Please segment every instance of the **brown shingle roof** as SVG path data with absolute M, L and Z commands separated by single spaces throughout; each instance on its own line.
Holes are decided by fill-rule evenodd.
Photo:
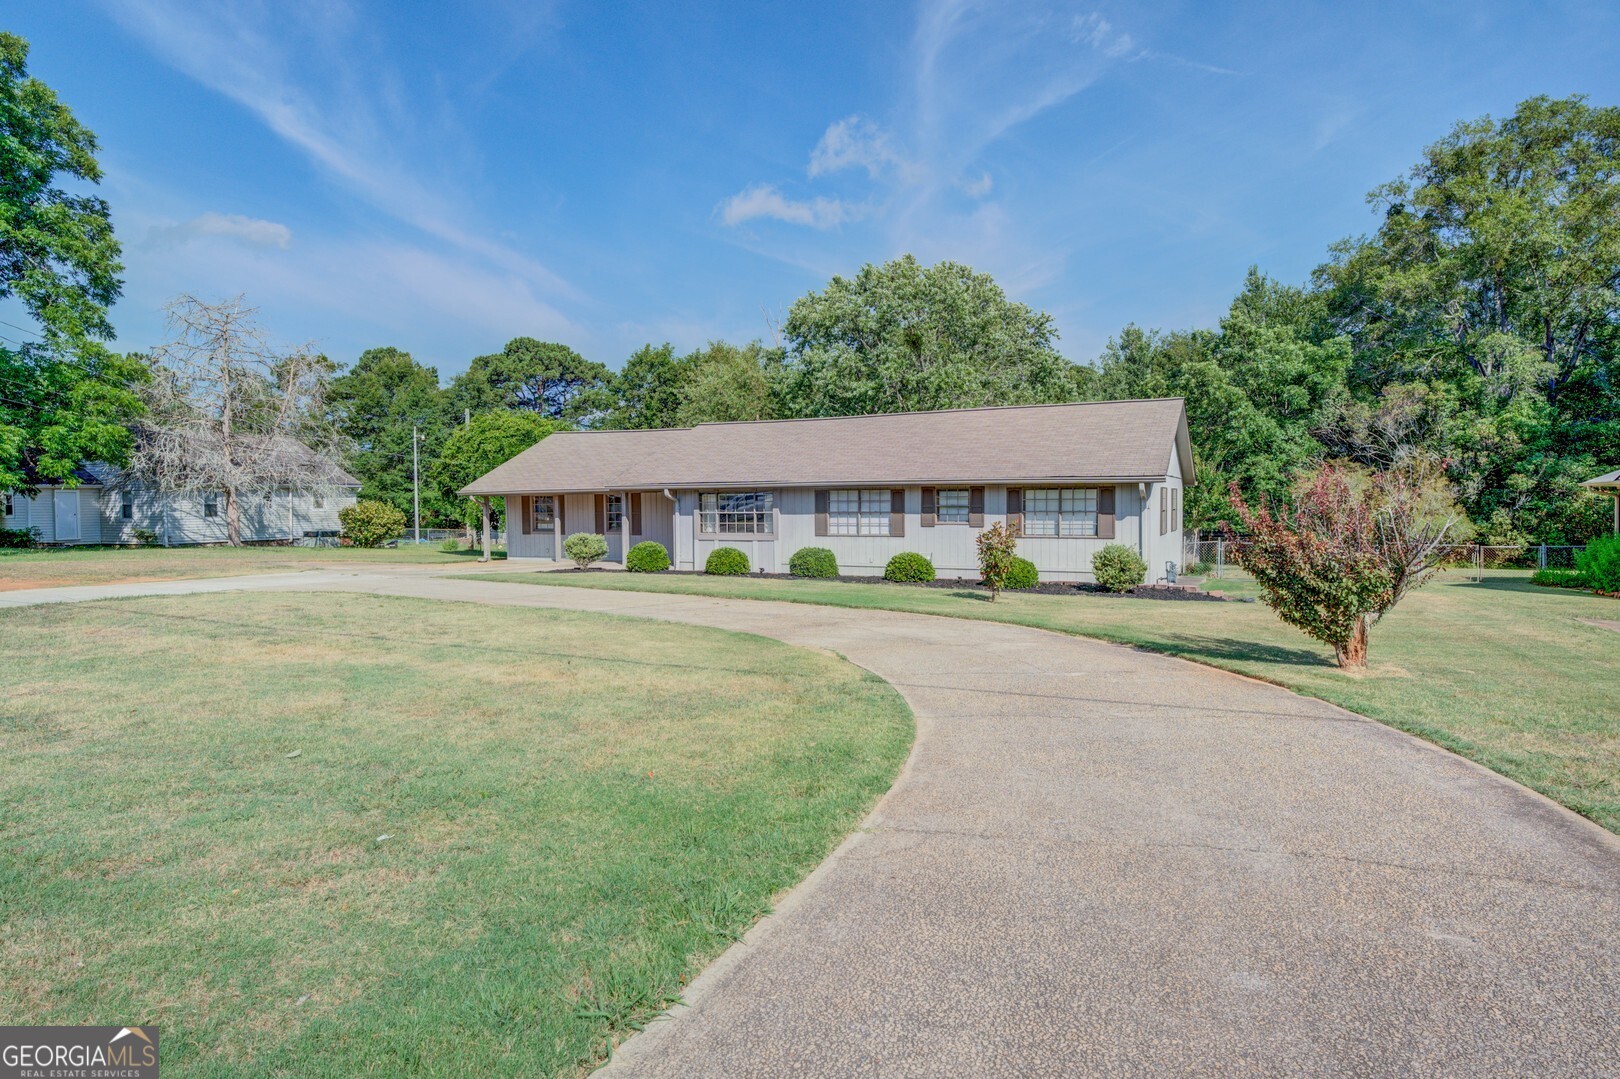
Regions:
M 990 408 L 791 420 L 704 424 L 676 429 L 555 433 L 462 489 L 467 495 L 704 487 L 922 484 L 947 482 L 1134 481 L 1161 477 L 1168 473 L 1172 443 L 1179 445 L 1183 473 L 1190 483 L 1192 468 L 1182 399 L 1172 399 Z

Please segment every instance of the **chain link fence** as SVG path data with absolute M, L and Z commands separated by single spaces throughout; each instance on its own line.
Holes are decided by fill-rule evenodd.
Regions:
M 1574 569 L 1576 556 L 1585 549 L 1583 545 L 1551 545 L 1543 544 L 1505 545 L 1457 544 L 1445 547 L 1440 560 L 1446 567 L 1470 569 L 1477 575 L 1487 569 Z M 1184 544 L 1182 574 L 1220 579 L 1246 579 L 1251 576 L 1239 566 L 1234 556 L 1234 550 L 1239 540 L 1227 537 L 1204 539 L 1194 534 Z

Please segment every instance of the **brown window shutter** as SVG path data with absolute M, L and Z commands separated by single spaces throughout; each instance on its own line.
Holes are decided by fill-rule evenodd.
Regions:
M 969 488 L 969 512 L 968 523 L 970 527 L 979 528 L 984 527 L 985 489 L 982 485 Z
M 815 490 L 814 495 L 815 535 L 820 537 L 829 536 L 829 516 L 830 492 L 826 490 Z
M 905 533 L 905 489 L 891 489 L 890 533 L 890 537 L 903 537 Z
M 1168 530 L 1168 491 L 1166 487 L 1160 486 L 1159 510 L 1160 520 L 1160 536 L 1164 535 Z
M 522 534 L 530 534 L 532 518 L 532 496 L 520 496 L 519 503 L 520 530 Z
M 1113 486 L 1105 486 L 1099 490 L 1097 503 L 1098 507 L 1097 533 L 1099 538 L 1113 539 L 1115 535 L 1116 507 L 1115 508 L 1116 490 Z
M 595 495 L 595 529 L 598 534 L 606 535 L 606 495 L 600 493 Z
M 1007 491 L 1007 510 L 1006 517 L 1009 525 L 1015 525 L 1021 532 L 1023 512 L 1022 507 L 1022 488 L 1010 487 Z
M 935 487 L 922 487 L 921 492 L 921 516 L 920 523 L 922 527 L 936 527 L 937 503 L 937 495 Z
M 642 495 L 638 492 L 628 494 L 629 502 L 629 530 L 632 535 L 642 535 Z

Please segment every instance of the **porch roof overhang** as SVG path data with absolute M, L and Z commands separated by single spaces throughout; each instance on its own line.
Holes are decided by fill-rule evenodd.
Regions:
M 1620 470 L 1615 470 L 1582 482 L 1580 486 L 1592 488 L 1605 488 L 1620 491 Z

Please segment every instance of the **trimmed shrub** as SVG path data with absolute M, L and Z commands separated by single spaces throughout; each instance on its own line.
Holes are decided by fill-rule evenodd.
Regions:
M 592 563 L 606 556 L 608 547 L 605 537 L 599 534 L 587 533 L 574 533 L 565 538 L 563 546 L 565 555 L 575 563 L 578 568 L 585 569 Z
M 1576 570 L 1585 578 L 1586 586 L 1600 592 L 1615 594 L 1620 594 L 1620 534 L 1592 539 L 1576 558 Z
M 406 528 L 406 517 L 402 511 L 390 504 L 366 498 L 340 510 L 338 514 L 343 536 L 355 547 L 376 548 L 403 535 Z
M 1099 585 L 1113 592 L 1127 592 L 1144 581 L 1147 573 L 1147 565 L 1136 551 L 1124 544 L 1108 544 L 1093 555 L 1092 562 L 1093 573 Z
M 830 549 L 818 547 L 806 547 L 798 550 L 790 557 L 789 570 L 794 577 L 811 578 L 832 578 L 838 576 L 838 567 L 834 553 Z
M 731 547 L 718 547 L 711 552 L 705 563 L 705 573 L 712 575 L 739 576 L 749 574 L 750 568 L 748 556 L 739 549 Z
M 146 528 L 133 528 L 132 535 L 137 546 L 155 546 L 159 541 L 158 533 L 154 530 Z
M 462 549 L 460 541 L 453 537 L 446 537 L 439 545 L 439 551 L 446 553 L 457 553 Z
M 1033 588 L 1039 583 L 1039 573 L 1033 562 L 1022 557 L 1015 556 L 1006 577 L 1005 587 L 1009 590 L 1025 590 Z
M 1558 568 L 1546 568 L 1534 572 L 1530 579 L 1532 584 L 1545 587 L 1583 589 L 1588 587 L 1586 576 L 1578 570 Z
M 33 527 L 18 529 L 0 527 L 0 548 L 17 549 L 25 549 L 35 547 L 39 541 L 40 530 Z
M 893 556 L 886 565 L 883 576 L 886 580 L 902 583 L 924 583 L 933 581 L 936 577 L 935 567 L 927 557 L 915 552 L 902 552 Z
M 668 569 L 671 563 L 668 552 L 662 544 L 654 541 L 644 541 L 632 546 L 626 559 L 626 570 L 632 572 L 661 572 Z

